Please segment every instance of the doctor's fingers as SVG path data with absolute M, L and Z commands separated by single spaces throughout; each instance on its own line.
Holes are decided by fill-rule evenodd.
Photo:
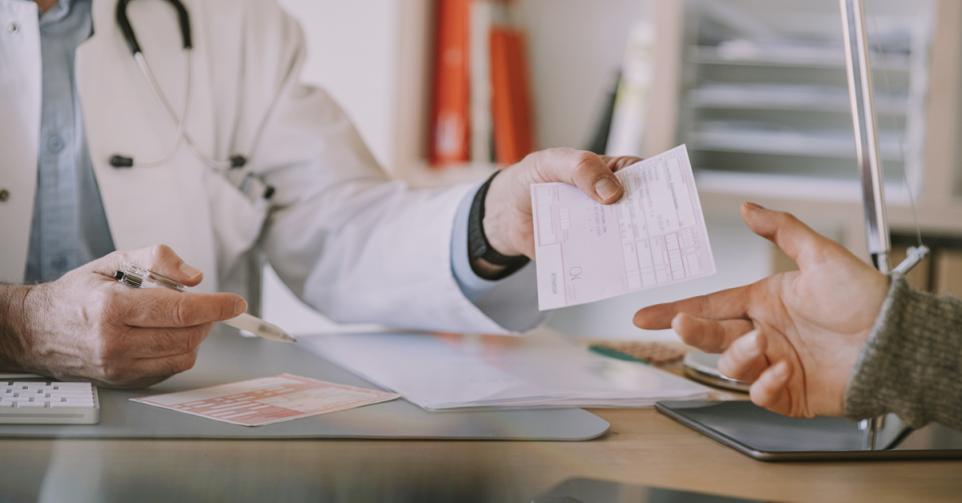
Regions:
M 673 319 L 680 313 L 684 313 L 711 320 L 743 319 L 747 320 L 747 312 L 755 291 L 760 283 L 753 284 L 672 302 L 645 307 L 636 312 L 633 323 L 640 328 L 647 329 L 664 329 L 670 327 Z
M 190 369 L 195 365 L 197 357 L 197 350 L 187 353 L 166 357 L 144 359 L 137 361 L 137 370 L 143 375 L 149 377 L 168 377 L 178 373 L 186 371 Z
M 535 171 L 542 182 L 562 182 L 574 185 L 594 200 L 603 204 L 610 204 L 620 199 L 624 192 L 622 184 L 613 173 L 613 168 L 609 166 L 606 160 L 594 153 L 572 149 L 558 148 L 532 154 L 535 162 Z
M 162 288 L 131 289 L 118 285 L 119 295 L 122 299 L 121 320 L 125 325 L 132 327 L 162 328 L 189 327 L 225 320 L 238 316 L 246 311 L 247 305 L 243 298 L 231 293 L 210 293 L 178 292 Z
M 186 371 L 193 367 L 196 362 L 197 352 L 193 352 L 167 357 L 126 360 L 105 366 L 101 372 L 98 381 L 111 387 L 134 388 L 142 388 L 163 380 L 175 374 Z
M 123 269 L 125 265 L 132 264 L 148 269 L 153 272 L 158 273 L 186 286 L 194 286 L 200 283 L 203 278 L 201 271 L 186 263 L 173 249 L 168 246 L 163 244 L 129 251 L 115 251 L 95 261 L 90 264 L 94 271 L 112 278 L 116 272 Z
M 612 156 L 602 155 L 602 159 L 611 171 L 616 172 L 642 160 L 642 158 L 634 156 Z
M 682 339 L 685 343 L 707 352 L 714 353 L 719 353 L 728 349 L 731 344 L 752 330 L 753 326 L 750 321 L 743 319 L 713 320 L 685 313 L 679 313 L 672 320 L 671 327 Z
M 725 352 L 720 357 L 717 365 L 720 372 L 729 377 L 745 382 L 755 382 L 770 365 L 765 355 L 766 343 L 765 336 L 754 330 L 735 340 Z
M 206 323 L 201 325 L 181 328 L 134 328 L 125 333 L 122 341 L 117 343 L 128 357 L 137 358 L 155 358 L 176 356 L 196 352 L 211 330 L 214 324 Z

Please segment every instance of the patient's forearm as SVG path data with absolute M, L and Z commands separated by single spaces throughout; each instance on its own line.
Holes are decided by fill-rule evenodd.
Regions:
M 23 357 L 28 349 L 23 346 L 23 334 L 26 324 L 25 316 L 26 312 L 25 303 L 27 295 L 32 287 L 23 285 L 0 284 L 0 370 L 22 370 Z
M 938 296 L 912 290 L 900 276 L 893 283 L 871 337 L 860 358 L 846 394 L 846 414 L 855 417 L 867 417 L 894 411 L 911 426 L 918 427 L 933 420 L 954 428 L 962 428 L 962 300 L 946 296 Z

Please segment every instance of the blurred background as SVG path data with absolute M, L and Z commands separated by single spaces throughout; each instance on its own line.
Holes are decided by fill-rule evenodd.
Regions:
M 738 218 L 738 206 L 744 199 L 791 212 L 864 257 L 865 239 L 837 0 L 296 0 L 280 0 L 307 32 L 309 55 L 304 78 L 325 88 L 342 104 L 387 172 L 414 185 L 427 186 L 480 180 L 498 166 L 511 163 L 529 151 L 556 146 L 584 148 L 600 153 L 651 155 L 685 142 L 690 150 L 718 269 L 715 277 L 555 312 L 549 323 L 560 332 L 582 337 L 629 338 L 672 337 L 664 333 L 642 333 L 631 325 L 632 314 L 641 306 L 750 282 L 793 265 L 766 242 L 747 231 Z M 959 171 L 962 3 L 957 0 L 865 0 L 886 190 L 896 258 L 917 241 L 916 220 L 933 254 L 910 278 L 917 288 L 962 294 L 962 207 Z M 298 302 L 268 269 L 265 282 L 264 317 L 298 334 L 330 327 L 330 323 Z

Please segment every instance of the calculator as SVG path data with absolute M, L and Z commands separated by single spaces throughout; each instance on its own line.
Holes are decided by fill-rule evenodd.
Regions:
M 64 382 L 40 380 L 0 380 L 0 424 L 96 424 L 99 420 L 99 399 L 96 387 L 89 382 Z

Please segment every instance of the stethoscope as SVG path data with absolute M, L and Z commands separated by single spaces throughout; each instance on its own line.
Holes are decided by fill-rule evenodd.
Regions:
M 186 92 L 179 115 L 162 89 L 143 53 L 136 35 L 127 14 L 127 9 L 131 0 L 119 0 L 116 9 L 116 20 L 132 55 L 141 73 L 159 102 L 177 127 L 176 141 L 162 156 L 156 159 L 137 161 L 131 156 L 117 153 L 109 157 L 109 164 L 116 169 L 125 169 L 137 166 L 159 165 L 171 159 L 182 144 L 186 144 L 197 157 L 209 168 L 216 173 L 226 176 L 233 184 L 253 201 L 267 201 L 274 195 L 274 188 L 263 181 L 261 177 L 249 171 L 243 172 L 249 160 L 247 156 L 236 154 L 230 156 L 226 159 L 218 159 L 205 155 L 196 144 L 185 129 L 189 108 L 192 84 L 192 40 L 190 16 L 184 4 L 179 0 L 166 0 L 176 10 L 186 65 Z M 252 156 L 260 141 L 266 121 L 271 115 L 280 95 L 279 91 L 274 97 L 267 112 L 258 127 L 251 151 Z

